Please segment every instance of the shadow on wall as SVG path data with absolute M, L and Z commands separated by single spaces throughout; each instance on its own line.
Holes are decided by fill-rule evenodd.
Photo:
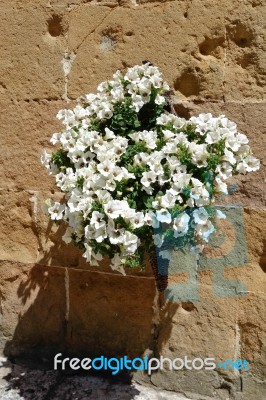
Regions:
M 53 368 L 53 360 L 56 353 L 61 353 L 65 356 L 94 357 L 103 355 L 109 357 L 121 357 L 126 355 L 130 358 L 141 357 L 152 354 L 158 354 L 157 342 L 159 326 L 160 305 L 161 299 L 156 292 L 154 277 L 149 273 L 123 276 L 119 274 L 107 272 L 106 264 L 99 271 L 62 266 L 60 267 L 43 265 L 51 262 L 56 252 L 62 253 L 66 246 L 60 241 L 61 234 L 60 230 L 53 239 L 55 246 L 45 253 L 37 265 L 29 265 L 25 274 L 19 275 L 19 279 L 8 278 L 10 286 L 7 290 L 6 301 L 14 302 L 14 293 L 16 293 L 16 304 L 10 306 L 11 313 L 10 317 L 11 325 L 10 334 L 12 338 L 5 342 L 4 355 L 17 364 L 21 359 L 33 360 L 39 365 L 44 362 L 44 368 L 49 369 Z M 22 379 L 19 375 L 14 379 L 15 368 L 9 382 L 11 388 L 18 388 Z M 121 379 L 131 379 L 131 375 L 119 374 Z M 76 252 L 73 248 L 72 262 L 76 257 Z M 168 305 L 164 305 L 164 313 L 167 313 Z M 4 319 L 8 320 L 10 315 L 6 314 Z M 71 244 L 67 251 L 72 251 Z M 51 234 L 48 228 L 46 234 Z M 29 377 L 29 387 L 31 387 L 31 382 Z M 171 329 L 168 333 L 170 338 Z

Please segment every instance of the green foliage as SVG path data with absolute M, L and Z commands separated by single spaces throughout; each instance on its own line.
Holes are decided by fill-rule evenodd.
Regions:
M 126 136 L 130 133 L 140 128 L 141 124 L 138 117 L 138 113 L 131 107 L 131 98 L 126 96 L 124 102 L 115 104 L 112 118 L 107 126 L 116 133 L 122 136 Z
M 190 165 L 191 165 L 191 156 L 188 147 L 182 144 L 180 144 L 178 148 L 178 150 L 177 154 L 179 161 L 180 159 L 181 164 Z
M 156 149 L 159 151 L 163 148 L 166 143 L 164 139 L 163 138 L 159 138 L 156 143 Z
M 139 268 L 142 270 L 144 270 L 145 269 L 144 264 L 144 248 L 140 246 L 137 250 L 133 256 L 130 256 L 126 258 L 125 266 L 131 269 Z
M 129 145 L 125 152 L 122 155 L 120 159 L 121 160 L 120 163 L 121 166 L 131 167 L 133 163 L 134 156 L 139 153 L 142 152 L 147 152 L 147 148 L 143 142 L 141 141 L 134 144 Z
M 83 188 L 84 180 L 84 178 L 83 177 L 79 177 L 77 181 L 77 187 L 81 189 Z
M 193 141 L 199 141 L 200 143 L 201 139 L 203 143 L 204 142 L 203 138 L 201 138 L 199 134 L 195 131 L 195 125 L 193 124 L 187 124 L 184 130 L 182 129 L 181 131 L 185 133 L 187 136 L 188 140 L 192 142 Z
M 132 224 L 131 226 L 130 222 L 126 221 L 125 220 L 123 217 L 119 216 L 118 218 L 114 219 L 116 229 L 123 229 L 127 230 L 131 232 L 133 231 Z
M 103 122 L 104 121 L 99 121 L 98 119 L 94 118 L 95 119 L 91 119 L 90 124 L 90 130 L 95 131 L 102 132 L 103 134 L 105 125 Z
M 151 130 L 155 128 L 156 124 L 156 120 L 161 114 L 164 108 L 164 106 L 160 105 L 158 105 L 150 101 L 150 102 L 145 104 L 141 109 L 139 113 L 139 118 L 141 122 L 141 129 L 144 130 Z
M 102 212 L 104 211 L 103 208 L 102 204 L 100 202 L 96 201 L 95 201 L 92 206 L 92 211 L 91 209 L 92 213 L 94 211 Z
M 220 163 L 220 161 L 221 157 L 218 155 L 214 153 L 211 153 L 207 159 L 208 169 L 213 170 L 211 171 L 215 171 L 215 170 Z
M 68 158 L 67 153 L 65 150 L 61 148 L 56 151 L 57 152 L 52 153 L 51 159 L 52 163 L 56 165 L 59 169 L 63 169 L 71 167 L 73 167 L 73 165 L 70 159 Z

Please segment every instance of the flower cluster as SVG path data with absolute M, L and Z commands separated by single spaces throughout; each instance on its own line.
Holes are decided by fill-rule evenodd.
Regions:
M 64 132 L 52 135 L 52 144 L 59 144 L 59 148 L 52 154 L 44 153 L 41 161 L 55 178 L 57 185 L 65 195 L 62 203 L 50 203 L 48 210 L 52 221 L 65 220 L 68 226 L 63 240 L 68 243 L 72 241 L 84 251 L 84 256 L 90 264 L 95 265 L 106 255 L 111 259 L 111 267 L 124 273 L 124 267 L 142 267 L 144 251 L 150 250 L 155 246 L 162 248 L 164 242 L 173 242 L 181 247 L 189 243 L 196 247 L 209 240 L 209 236 L 215 229 L 214 219 L 226 217 L 211 207 L 217 194 L 227 193 L 227 180 L 236 174 L 259 170 L 259 162 L 252 154 L 245 135 L 237 131 L 237 126 L 224 116 L 214 117 L 210 114 L 203 114 L 186 120 L 170 113 L 167 98 L 168 85 L 164 82 L 158 69 L 148 63 L 128 69 L 124 76 L 119 70 L 113 76 L 113 80 L 101 83 L 96 94 L 89 94 L 81 98 L 77 106 L 71 110 L 60 110 L 57 116 L 65 126 Z

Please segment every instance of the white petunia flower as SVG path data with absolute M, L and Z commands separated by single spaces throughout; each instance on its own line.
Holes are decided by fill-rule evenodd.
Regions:
M 142 184 L 145 188 L 149 188 L 153 182 L 154 183 L 156 181 L 157 177 L 156 173 L 152 171 L 148 171 L 143 173 L 142 176 L 141 180 L 140 180 Z
M 236 168 L 240 173 L 243 173 L 255 171 L 259 170 L 260 166 L 260 161 L 253 156 L 251 155 L 249 155 L 240 162 L 238 164 Z
M 91 246 L 90 246 L 86 243 L 84 243 L 85 249 L 86 249 L 84 253 L 83 252 L 83 257 L 87 259 L 85 260 L 90 263 L 93 266 L 97 266 L 99 265 L 98 261 L 100 261 L 103 259 L 102 255 L 98 253 L 96 254 L 93 250 Z
M 204 225 L 200 224 L 196 225 L 195 231 L 198 236 L 206 242 L 210 241 L 209 240 L 209 236 L 215 231 L 215 228 L 209 219 Z
M 100 163 L 97 165 L 97 169 L 104 177 L 108 177 L 112 172 L 115 166 L 115 163 L 109 160 L 104 160 L 104 161 Z
M 154 228 L 159 228 L 160 225 L 155 213 L 152 211 L 148 211 L 147 213 L 146 211 L 145 218 L 144 217 L 146 224 L 153 227 Z
M 183 236 L 187 233 L 189 228 L 189 224 L 190 218 L 188 214 L 184 212 L 177 217 L 173 219 L 173 223 L 174 235 L 175 238 Z
M 171 214 L 169 213 L 167 209 L 161 208 L 163 209 L 157 210 L 156 211 L 156 216 L 158 221 L 162 223 L 166 223 L 170 224 L 172 220 Z
M 206 208 L 201 207 L 199 208 L 194 210 L 192 214 L 194 219 L 194 221 L 196 224 L 205 225 L 209 218 L 209 214 L 208 213 L 205 209 Z
M 125 276 L 126 274 L 124 269 L 125 259 L 121 258 L 122 257 L 118 254 L 114 254 L 116 255 L 111 259 L 111 266 L 112 270 L 120 272 L 121 274 Z
M 228 194 L 227 184 L 224 182 L 218 177 L 216 177 L 215 180 L 215 186 L 218 193 L 221 193 Z
M 53 220 L 61 220 L 65 211 L 65 205 L 58 202 L 54 202 L 54 204 L 50 207 L 48 209 L 49 215 L 50 213 L 50 218 Z
M 104 204 L 104 210 L 108 217 L 114 219 L 124 215 L 126 211 L 128 211 L 130 208 L 126 200 L 111 200 Z
M 125 247 L 125 251 L 130 254 L 135 253 L 135 252 L 137 249 L 139 244 L 139 240 L 138 236 L 126 230 L 123 236 L 123 240 L 122 243 L 123 243 Z
M 224 152 L 224 156 L 222 158 L 223 161 L 226 161 L 233 165 L 236 164 L 236 160 L 234 156 L 233 152 L 232 152 L 229 150 L 225 148 Z

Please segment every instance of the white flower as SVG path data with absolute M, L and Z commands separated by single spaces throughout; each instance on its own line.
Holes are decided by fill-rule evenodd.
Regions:
M 168 211 L 168 210 L 163 208 L 161 209 L 156 211 L 156 217 L 158 221 L 162 223 L 166 223 L 170 224 L 172 220 L 171 215 Z
M 96 255 L 91 246 L 90 246 L 86 243 L 84 243 L 85 249 L 86 249 L 84 253 L 83 252 L 83 257 L 87 259 L 85 260 L 90 263 L 93 266 L 97 266 L 99 265 L 98 261 L 101 261 L 103 258 L 101 254 L 99 253 L 97 253 Z
M 213 120 L 211 112 L 206 114 L 202 113 L 197 117 L 191 117 L 189 121 L 195 124 L 196 126 L 196 133 L 197 131 L 200 135 L 204 135 L 212 126 Z
M 223 161 L 226 161 L 233 165 L 236 163 L 236 160 L 234 156 L 233 152 L 230 151 L 225 148 L 224 152 L 224 156 L 222 158 Z
M 115 254 L 115 255 L 111 260 L 111 266 L 112 270 L 113 270 L 117 271 L 121 273 L 125 276 L 126 274 L 124 268 L 125 259 L 121 258 L 121 256 L 117 254 Z
M 207 144 L 211 144 L 219 142 L 222 138 L 221 131 L 221 129 L 217 128 L 216 129 L 208 131 L 207 130 L 206 138 L 205 140 Z
M 164 139 L 167 141 L 170 139 L 174 138 L 176 134 L 172 131 L 170 130 L 163 130 Z
M 173 219 L 173 223 L 174 235 L 175 238 L 183 236 L 187 233 L 189 228 L 189 224 L 190 218 L 188 214 L 184 212 L 177 217 Z
M 137 112 L 142 108 L 145 103 L 145 98 L 144 100 L 143 96 L 135 94 L 132 94 L 132 106 L 134 107 Z
M 157 134 L 153 131 L 144 131 L 141 133 L 142 139 L 145 142 L 148 149 L 155 149 L 156 147 Z
M 157 220 L 156 215 L 153 211 L 150 211 L 146 212 L 145 216 L 145 220 L 146 224 L 153 227 L 154 228 L 159 228 L 159 224 L 160 226 L 158 219 Z
M 84 243 L 85 249 L 86 249 L 84 253 L 83 252 L 83 257 L 86 258 L 87 261 L 90 262 L 92 258 L 92 247 L 91 247 L 86 243 Z
M 241 173 L 252 172 L 250 171 L 255 171 L 259 170 L 260 166 L 260 161 L 253 156 L 251 154 L 244 159 L 242 160 L 244 161 L 239 162 L 236 169 Z
M 142 175 L 141 182 L 144 187 L 149 188 L 153 182 L 154 183 L 156 181 L 157 177 L 156 173 L 152 171 L 147 171 L 149 172 L 144 172 Z
M 115 166 L 115 163 L 109 160 L 105 160 L 97 165 L 97 169 L 104 177 L 108 177 L 112 172 Z
M 222 180 L 226 180 L 230 178 L 232 176 L 232 172 L 233 170 L 231 164 L 227 162 L 225 162 L 219 165 L 218 165 L 215 171 L 219 176 Z
M 109 129 L 110 128 L 105 128 L 105 134 L 104 139 L 107 140 L 111 139 L 115 139 L 116 136 L 115 136 L 114 132 Z
M 207 150 L 207 144 L 197 144 L 193 142 L 192 142 L 190 143 L 189 144 L 189 151 L 190 151 L 193 163 L 199 167 L 203 167 L 207 166 L 207 159 L 209 155 L 208 151 Z
M 139 153 L 134 156 L 134 160 L 133 165 L 135 166 L 140 165 L 144 166 L 149 161 L 150 157 L 148 153 L 141 152 Z
M 171 189 L 170 189 L 166 191 L 166 194 L 161 197 L 159 201 L 161 207 L 163 208 L 170 209 L 174 207 L 177 200 L 176 192 Z
M 247 144 L 248 144 L 249 141 L 245 134 L 237 133 L 236 136 L 233 132 L 229 132 L 226 136 L 226 138 L 225 145 L 234 152 L 238 151 L 241 146 Z
M 96 229 L 98 229 L 106 226 L 106 223 L 104 219 L 104 214 L 97 211 L 93 211 L 92 214 L 90 221 L 90 225 L 92 226 Z
M 125 213 L 125 212 L 129 210 L 130 208 L 126 200 L 111 200 L 104 204 L 104 210 L 108 217 L 113 219 L 117 218 L 121 215 L 122 217 Z
M 158 125 L 166 125 L 172 121 L 171 115 L 169 114 L 164 113 L 163 115 L 162 113 L 160 117 L 157 117 L 156 121 Z
M 59 142 L 60 136 L 61 138 L 61 133 L 55 133 L 52 135 L 52 139 L 51 137 L 50 142 L 54 145 Z
M 157 95 L 155 99 L 155 103 L 159 105 L 165 104 L 166 102 L 165 97 L 158 94 Z
M 204 225 L 200 224 L 196 225 L 196 226 L 195 230 L 197 235 L 206 242 L 208 242 L 209 238 L 209 237 L 215 230 L 214 226 L 213 225 L 209 219 Z
M 115 244 L 122 243 L 123 241 L 123 237 L 125 230 L 123 229 L 109 229 L 109 239 L 111 244 Z
M 194 219 L 194 222 L 197 224 L 203 225 L 206 224 L 207 220 L 209 219 L 209 215 L 205 209 L 206 208 L 201 207 L 199 208 L 194 210 L 192 214 Z
M 181 192 L 183 188 L 188 186 L 190 182 L 191 178 L 191 174 L 189 174 L 177 171 L 177 173 L 173 174 L 172 177 L 173 183 L 172 187 L 176 192 L 177 193 Z
M 215 180 L 215 184 L 217 192 L 220 193 L 228 194 L 227 185 L 226 183 L 222 181 L 219 177 L 216 177 Z
M 50 207 L 48 209 L 49 215 L 50 213 L 50 218 L 53 220 L 61 220 L 65 211 L 65 205 L 58 202 L 54 202 L 54 204 Z
M 141 227 L 145 224 L 144 213 L 142 212 L 137 212 L 133 214 L 135 215 L 134 216 L 130 218 L 130 220 L 134 229 L 137 228 Z
M 107 238 L 106 226 L 103 226 L 95 230 L 94 235 L 93 235 L 95 240 L 99 243 L 103 242 L 104 239 Z
M 139 241 L 138 236 L 128 231 L 125 231 L 124 236 L 123 234 L 123 239 L 122 243 L 124 244 L 126 252 L 129 253 L 135 253 L 138 247 Z

